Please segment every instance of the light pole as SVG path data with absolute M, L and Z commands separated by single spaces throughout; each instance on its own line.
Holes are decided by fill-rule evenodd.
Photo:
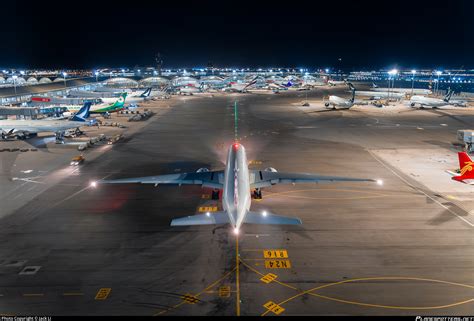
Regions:
M 439 93 L 439 78 L 442 73 L 441 71 L 436 71 L 437 77 L 436 91 L 436 95 L 440 94 Z
M 412 89 L 411 94 L 413 97 L 414 87 L 414 79 L 416 72 L 416 70 L 411 70 L 412 76 Z
M 390 94 L 390 76 L 391 72 L 389 70 L 388 74 L 389 73 L 388 81 L 387 94 L 387 100 L 389 100 Z
M 396 77 L 394 76 L 396 76 L 397 73 L 398 75 L 398 71 L 397 69 L 393 69 L 388 72 L 390 76 Z M 388 100 L 390 100 L 390 78 L 389 76 L 388 82 L 389 86 L 388 87 Z M 394 78 L 393 80 L 393 86 L 394 84 Z
M 67 90 L 66 82 L 66 78 L 67 74 L 68 73 L 64 72 L 62 73 L 64 82 L 65 90 L 65 96 L 66 94 L 66 88 Z
M 12 77 L 14 84 L 15 96 L 17 94 L 16 87 L 16 81 L 17 77 L 18 76 L 14 75 Z

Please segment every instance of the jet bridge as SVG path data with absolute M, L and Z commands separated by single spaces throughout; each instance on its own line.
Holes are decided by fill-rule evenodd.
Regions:
M 457 133 L 457 140 L 464 144 L 464 146 L 465 150 L 469 153 L 474 151 L 474 146 L 473 148 L 474 140 L 474 130 L 467 129 L 463 130 L 458 130 Z

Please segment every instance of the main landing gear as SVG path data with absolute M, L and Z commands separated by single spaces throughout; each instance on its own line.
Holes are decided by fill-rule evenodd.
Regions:
M 212 197 L 211 195 L 212 200 L 219 200 L 219 189 L 214 189 L 212 192 Z
M 262 192 L 260 188 L 256 188 L 253 192 L 253 198 L 256 199 L 262 199 Z
M 56 144 L 64 144 L 64 133 L 65 132 L 60 131 L 56 132 L 55 136 L 56 140 Z

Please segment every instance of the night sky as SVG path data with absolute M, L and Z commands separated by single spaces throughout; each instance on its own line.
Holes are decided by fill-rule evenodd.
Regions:
M 293 67 L 372 68 L 395 67 L 474 68 L 474 1 L 465 0 L 433 1 L 360 1 L 301 1 L 244 1 L 240 0 L 220 1 L 133 1 L 99 1 L 82 0 L 78 1 L 2 1 L 2 16 L 0 30 L 0 67 L 31 68 L 35 67 L 72 68 L 127 67 L 152 65 L 157 51 L 164 55 L 164 67 L 181 67 L 206 66 L 210 60 L 214 66 L 245 67 L 260 67 L 283 66 Z

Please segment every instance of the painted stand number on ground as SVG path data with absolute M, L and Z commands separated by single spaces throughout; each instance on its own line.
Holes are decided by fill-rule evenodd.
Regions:
M 269 268 L 274 269 L 272 268 L 283 269 L 287 269 L 291 268 L 291 265 L 289 260 L 265 260 L 265 268 Z
M 222 297 L 230 297 L 230 286 L 221 286 L 219 289 L 219 296 Z
M 267 283 L 267 284 L 271 282 L 277 278 L 277 275 L 271 273 L 267 273 L 269 274 L 264 275 L 260 280 L 265 283 Z
M 107 298 L 111 291 L 111 288 L 100 288 L 95 297 L 95 300 L 103 300 L 107 299 Z
M 214 212 L 218 210 L 218 207 L 216 206 L 212 207 L 199 207 L 199 212 Z
M 264 258 L 274 259 L 272 258 L 288 258 L 288 254 L 286 250 L 275 250 L 271 249 L 273 250 L 263 250 Z
M 272 312 L 277 315 L 281 314 L 285 309 L 272 301 L 269 301 L 263 305 L 264 307 Z

